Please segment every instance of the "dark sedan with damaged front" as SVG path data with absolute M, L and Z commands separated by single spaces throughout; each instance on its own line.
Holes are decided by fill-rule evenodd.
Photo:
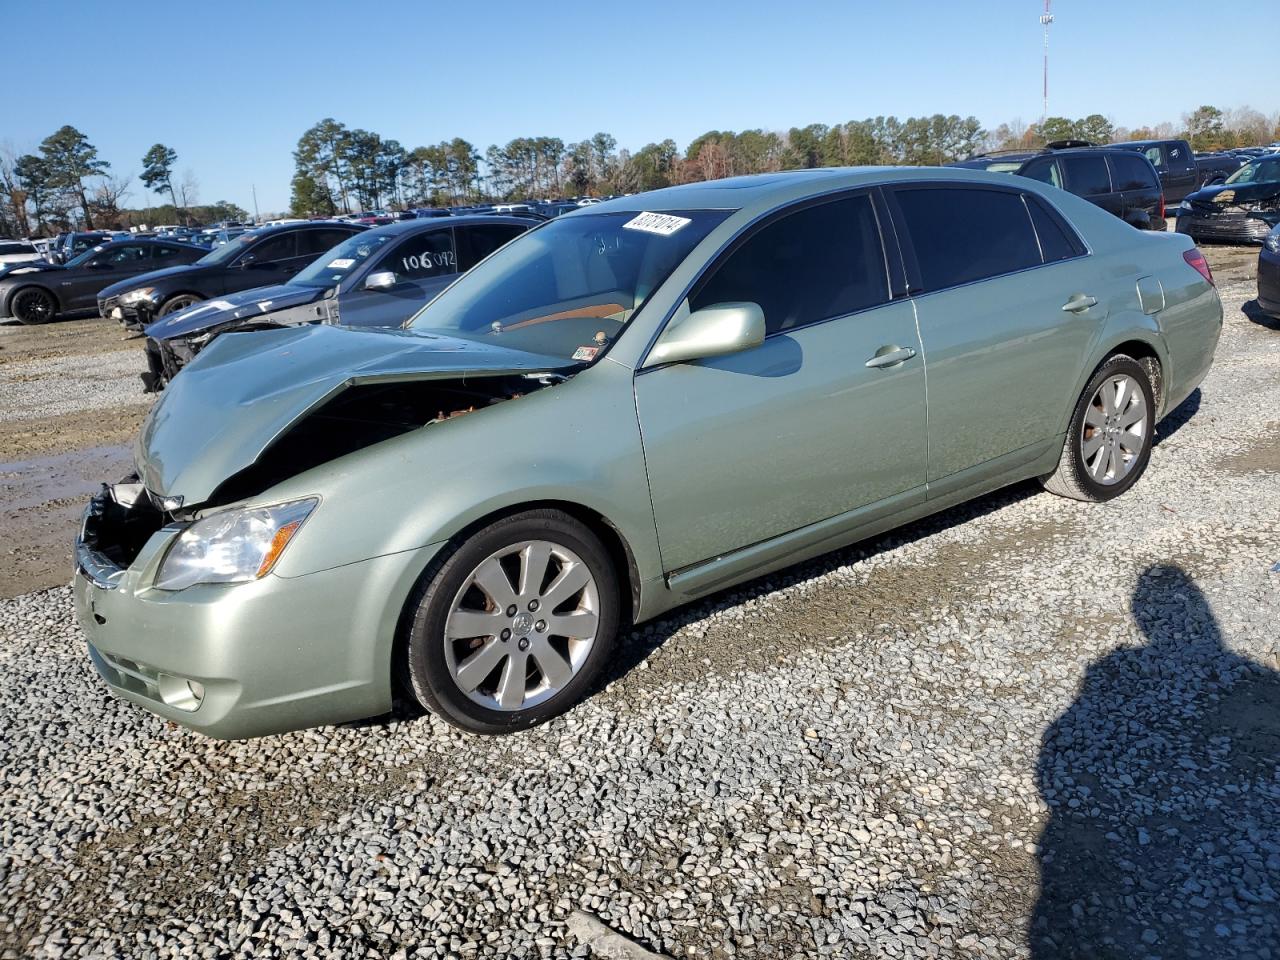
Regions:
M 1204 188 L 1188 196 L 1177 209 L 1177 231 L 1188 235 L 1197 241 L 1217 241 L 1243 243 L 1262 243 L 1280 220 L 1280 156 L 1254 160 L 1234 173 L 1222 184 Z

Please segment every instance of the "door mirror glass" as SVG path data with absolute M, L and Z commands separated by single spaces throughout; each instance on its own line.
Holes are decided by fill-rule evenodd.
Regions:
M 369 290 L 387 290 L 393 288 L 396 284 L 396 274 L 391 271 L 378 271 L 370 274 L 366 279 L 364 283 L 364 289 Z
M 765 319 L 761 306 L 750 302 L 727 302 L 708 306 L 687 315 L 683 321 L 667 328 L 650 353 L 644 366 L 708 358 L 741 352 L 763 344 L 766 332 Z

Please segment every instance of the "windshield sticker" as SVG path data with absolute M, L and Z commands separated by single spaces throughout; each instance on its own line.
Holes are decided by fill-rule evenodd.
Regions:
M 338 258 L 331 261 L 327 266 L 328 269 L 340 269 L 344 270 L 351 267 L 355 262 L 355 260 L 350 258 Z
M 593 360 L 599 351 L 599 347 L 584 346 L 580 346 L 573 353 L 571 359 L 577 361 L 589 361 Z
M 672 215 L 647 212 L 643 212 L 638 215 L 623 225 L 623 229 L 632 229 L 664 236 L 670 236 L 693 221 L 691 219 Z

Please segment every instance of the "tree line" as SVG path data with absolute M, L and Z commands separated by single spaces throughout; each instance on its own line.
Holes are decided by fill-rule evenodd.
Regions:
M 1183 116 L 1181 124 L 1165 123 L 1133 128 L 1118 127 L 1100 113 L 1079 118 L 1051 117 L 1030 125 L 1014 119 L 987 131 L 974 116 L 875 117 L 832 124 L 816 123 L 784 130 L 711 130 L 695 138 L 683 151 L 669 137 L 629 151 L 605 131 L 574 143 L 550 136 L 519 137 L 483 150 L 460 137 L 410 149 L 395 140 L 327 118 L 303 132 L 293 153 L 291 210 L 297 216 L 322 216 L 384 207 L 443 206 L 486 201 L 623 194 L 734 175 L 823 166 L 944 164 L 988 150 L 1033 149 L 1058 140 L 1079 139 L 1100 143 L 1122 140 L 1186 137 L 1197 152 L 1263 144 L 1280 139 L 1280 114 L 1266 115 L 1247 107 L 1225 110 L 1207 104 Z M 64 229 L 125 228 L 143 223 L 198 223 L 249 218 L 244 209 L 226 201 L 200 206 L 197 181 L 190 171 L 176 176 L 177 151 L 158 142 L 142 156 L 141 185 L 168 202 L 142 208 L 122 206 L 135 178 L 116 174 L 83 133 L 67 124 L 44 139 L 35 152 L 20 155 L 0 148 L 0 236 L 38 236 Z
M 158 142 L 142 158 L 143 171 L 138 178 L 149 191 L 170 197 L 170 203 L 131 209 L 122 206 L 122 202 L 131 192 L 133 175 L 116 175 L 84 133 L 66 124 L 41 142 L 36 152 L 18 155 L 9 150 L 0 150 L 0 236 L 43 236 L 70 229 L 126 229 L 143 224 L 207 223 L 227 219 L 248 219 L 247 211 L 226 200 L 207 205 L 198 204 L 198 185 L 190 170 L 175 180 L 176 151 Z

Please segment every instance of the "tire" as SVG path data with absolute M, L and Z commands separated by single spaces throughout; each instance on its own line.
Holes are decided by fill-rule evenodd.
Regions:
M 196 295 L 188 294 L 178 294 L 164 301 L 160 307 L 156 315 L 158 317 L 163 317 L 181 310 L 201 301 L 203 298 Z
M 1156 402 L 1150 377 L 1146 369 L 1131 357 L 1117 354 L 1104 361 L 1090 379 L 1077 403 L 1069 424 L 1059 464 L 1053 473 L 1041 479 L 1045 489 L 1060 496 L 1088 502 L 1103 502 L 1121 495 L 1136 483 L 1148 466 L 1154 433 Z
M 51 292 L 39 287 L 24 287 L 15 292 L 9 302 L 9 313 L 22 324 L 31 325 L 45 323 L 54 319 L 57 313 L 57 301 Z
M 602 543 L 583 523 L 560 511 L 540 508 L 497 520 L 449 549 L 426 570 L 406 610 L 407 633 L 395 666 L 400 686 L 422 706 L 463 730 L 481 734 L 505 734 L 543 723 L 574 705 L 589 689 L 613 655 L 620 610 L 617 574 Z M 543 571 L 522 585 L 526 569 Z M 595 634 L 572 638 L 561 630 Z

